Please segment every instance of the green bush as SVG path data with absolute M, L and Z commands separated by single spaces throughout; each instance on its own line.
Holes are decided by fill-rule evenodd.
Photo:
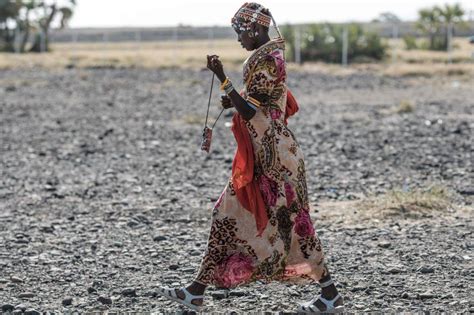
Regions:
M 286 47 L 285 53 L 286 55 L 285 57 L 287 61 L 294 61 L 294 42 L 295 38 L 294 34 L 295 30 L 290 24 L 286 24 L 280 28 L 282 35 L 285 39 Z
M 414 50 L 419 48 L 415 37 L 413 36 L 407 35 L 403 37 L 403 40 L 405 44 L 405 48 L 408 50 Z
M 342 63 L 342 57 L 343 33 L 344 26 L 332 24 L 311 24 L 302 32 L 301 45 L 301 52 L 303 61 L 320 61 L 336 63 Z M 386 54 L 387 46 L 376 33 L 368 32 L 364 31 L 360 25 L 355 24 L 347 25 L 348 29 L 348 61 L 350 62 L 382 60 Z M 294 32 L 292 26 L 286 26 L 283 30 L 283 34 L 287 40 L 287 50 L 292 51 L 288 54 L 293 58 L 294 44 Z

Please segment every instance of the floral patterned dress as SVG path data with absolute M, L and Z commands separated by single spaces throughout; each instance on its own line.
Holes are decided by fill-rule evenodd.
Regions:
M 327 274 L 322 247 L 309 215 L 309 207 L 304 158 L 300 147 L 293 134 L 287 127 L 284 121 L 287 91 L 284 55 L 284 40 L 274 39 L 257 49 L 244 63 L 244 97 L 251 94 L 265 95 L 266 99 L 257 110 L 253 118 L 245 122 L 252 140 L 255 162 L 254 176 L 260 188 L 265 204 L 269 220 L 262 235 L 258 238 L 254 216 L 239 203 L 230 179 L 215 205 L 212 214 L 212 223 L 207 246 L 196 281 L 206 285 L 214 285 L 218 287 L 233 287 L 258 280 L 267 282 L 272 280 L 298 282 L 316 282 Z

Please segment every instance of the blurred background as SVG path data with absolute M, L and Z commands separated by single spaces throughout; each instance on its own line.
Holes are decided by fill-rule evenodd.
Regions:
M 218 52 L 224 60 L 234 65 L 240 65 L 247 55 L 236 43 L 236 36 L 230 26 L 230 19 L 241 4 L 239 0 L 195 2 L 183 0 L 171 1 L 135 1 L 132 5 L 127 1 L 59 0 L 52 1 L 0 0 L 0 50 L 9 54 L 0 54 L 0 67 L 40 65 L 66 67 L 144 67 L 199 66 L 203 64 L 202 59 L 207 53 Z M 270 8 L 287 41 L 287 60 L 296 64 L 325 63 L 332 65 L 385 65 L 384 71 L 391 73 L 411 73 L 441 71 L 469 72 L 473 70 L 474 50 L 474 13 L 472 1 L 437 1 L 417 0 L 413 1 L 363 1 L 359 2 L 343 1 L 268 1 L 262 4 Z M 31 52 L 47 54 L 35 57 Z

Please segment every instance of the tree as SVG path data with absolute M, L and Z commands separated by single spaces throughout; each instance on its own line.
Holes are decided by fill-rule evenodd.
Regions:
M 444 41 L 443 45 L 447 50 L 448 46 L 448 42 L 449 32 L 453 30 L 452 26 L 463 23 L 463 19 L 465 12 L 459 4 L 451 5 L 445 4 L 445 7 L 438 7 L 434 8 L 438 11 L 438 13 L 440 20 L 444 27 L 445 31 Z
M 380 14 L 378 19 L 377 20 L 381 22 L 396 24 L 401 22 L 401 19 L 396 15 L 390 12 L 385 12 Z
M 449 27 L 462 23 L 465 12 L 459 4 L 451 5 L 446 4 L 444 7 L 434 6 L 433 8 L 423 9 L 419 11 L 419 18 L 416 25 L 418 29 L 427 35 L 429 39 L 428 48 L 432 50 L 446 50 L 448 45 Z
M 435 42 L 437 34 L 440 32 L 441 24 L 438 10 L 430 9 L 423 9 L 419 11 L 419 18 L 417 22 L 416 27 L 428 36 L 429 40 L 429 48 L 433 50 L 435 46 L 436 48 Z
M 30 39 L 30 33 L 34 31 L 34 41 L 30 51 L 36 52 L 49 51 L 49 31 L 53 22 L 58 21 L 61 29 L 66 27 L 73 14 L 73 10 L 76 4 L 75 0 L 0 0 L 0 51 L 15 51 L 15 43 L 16 39 L 20 38 L 19 47 L 19 52 L 25 52 L 28 43 Z
M 18 15 L 21 8 L 21 1 L 4 0 L 0 0 L 0 50 L 13 51 L 14 49 L 15 28 L 9 26 L 15 23 L 14 22 L 17 18 Z
M 76 4 L 76 0 L 70 0 L 63 6 L 59 6 L 59 0 L 50 1 L 49 2 L 43 1 L 38 4 L 38 7 L 42 9 L 42 16 L 38 19 L 37 25 L 40 31 L 36 33 L 33 45 L 29 51 L 36 52 L 49 51 L 49 31 L 51 27 L 51 24 L 58 14 L 60 15 L 60 28 L 65 28 L 67 25 L 73 14 L 73 8 Z

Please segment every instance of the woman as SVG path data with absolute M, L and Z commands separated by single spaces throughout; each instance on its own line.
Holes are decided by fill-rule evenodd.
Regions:
M 299 305 L 298 311 L 307 313 L 338 312 L 343 310 L 343 301 L 331 278 L 325 262 L 320 242 L 310 219 L 304 160 L 301 149 L 293 134 L 286 126 L 286 119 L 297 110 L 297 105 L 287 88 L 284 55 L 284 41 L 269 11 L 256 3 L 245 3 L 232 18 L 232 25 L 243 48 L 255 52 L 244 62 L 244 90 L 238 93 L 224 71 L 222 64 L 217 55 L 207 56 L 207 66 L 221 82 L 221 88 L 228 95 L 221 103 L 226 108 L 235 107 L 232 130 L 237 141 L 237 152 L 233 162 L 232 176 L 214 207 L 208 245 L 200 269 L 191 285 L 179 289 L 160 287 L 161 295 L 199 311 L 203 303 L 203 295 L 207 286 L 234 287 L 256 281 L 286 281 L 304 283 L 319 283 L 323 292 L 310 301 Z M 280 37 L 271 41 L 268 33 L 271 20 Z

